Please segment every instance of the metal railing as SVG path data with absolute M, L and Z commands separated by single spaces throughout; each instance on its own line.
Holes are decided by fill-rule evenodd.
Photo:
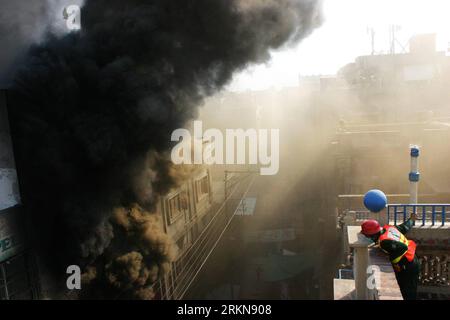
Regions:
M 387 206 L 387 212 L 388 222 L 393 221 L 395 226 L 399 222 L 401 223 L 406 221 L 409 217 L 411 213 L 415 213 L 417 215 L 417 219 L 414 225 L 420 224 L 423 226 L 430 224 L 431 226 L 435 226 L 440 224 L 441 226 L 450 225 L 450 204 L 392 204 Z
M 355 215 L 356 220 L 358 221 L 362 221 L 370 219 L 374 219 L 374 214 L 366 210 L 357 210 L 353 211 Z

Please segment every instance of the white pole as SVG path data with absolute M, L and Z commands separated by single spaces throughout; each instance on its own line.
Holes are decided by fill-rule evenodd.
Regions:
M 410 204 L 417 204 L 418 202 L 418 185 L 420 178 L 420 174 L 418 170 L 418 161 L 420 153 L 420 150 L 418 146 L 411 146 L 410 150 L 411 152 L 411 170 L 409 174 L 410 188 Z

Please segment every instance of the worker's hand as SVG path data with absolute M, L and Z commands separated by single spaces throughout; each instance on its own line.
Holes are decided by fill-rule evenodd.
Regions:
M 415 213 L 411 213 L 410 219 L 413 221 L 416 221 L 417 217 L 417 214 Z

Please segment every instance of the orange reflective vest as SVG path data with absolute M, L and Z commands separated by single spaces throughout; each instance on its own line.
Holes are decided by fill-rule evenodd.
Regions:
M 414 259 L 416 248 L 416 243 L 412 240 L 408 240 L 396 227 L 387 225 L 382 228 L 386 231 L 379 237 L 380 248 L 382 242 L 388 240 L 401 242 L 407 246 L 407 248 L 404 253 L 397 257 L 392 260 L 391 261 L 395 271 L 398 272 L 401 270 L 399 264 L 399 263 L 404 256 L 408 260 L 406 261 L 412 262 Z

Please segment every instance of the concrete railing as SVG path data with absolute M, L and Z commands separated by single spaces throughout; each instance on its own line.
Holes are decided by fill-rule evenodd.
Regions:
M 355 286 L 355 292 L 354 297 L 356 300 L 401 299 L 401 295 L 400 290 L 396 281 L 394 271 L 387 256 L 380 254 L 379 249 L 374 247 L 374 243 L 360 233 L 360 226 L 348 226 L 347 231 L 348 245 L 353 251 L 353 267 Z M 379 281 L 372 289 L 368 286 L 373 281 L 368 281 L 369 276 L 377 277 Z M 380 273 L 376 275 L 369 273 L 375 270 Z
M 360 227 L 354 226 L 347 226 L 348 245 L 353 251 L 354 257 L 353 261 L 353 265 L 355 282 L 355 296 L 357 300 L 369 300 L 369 292 L 367 284 L 367 272 L 369 265 L 369 256 L 368 249 L 373 243 L 363 235 L 360 232 Z
M 367 238 L 360 233 L 362 222 L 369 219 L 375 219 L 382 225 L 386 224 L 395 225 L 402 223 L 407 219 L 413 211 L 417 214 L 417 219 L 415 225 L 408 234 L 408 238 L 414 239 L 418 244 L 418 249 L 422 246 L 426 246 L 431 240 L 439 243 L 447 241 L 450 228 L 450 205 L 446 204 L 429 204 L 407 205 L 402 204 L 400 205 L 389 205 L 386 209 L 379 213 L 373 213 L 363 210 L 345 210 L 339 219 L 344 234 L 343 241 L 343 248 L 346 253 L 353 252 L 353 266 L 354 280 L 345 280 L 335 279 L 335 286 L 343 286 L 345 281 L 348 290 L 352 287 L 351 299 L 363 300 L 384 299 L 402 299 L 398 285 L 395 278 L 395 274 L 387 255 L 382 252 Z M 379 267 L 374 269 L 381 270 L 380 275 L 381 284 L 374 290 L 370 290 L 368 284 L 369 270 L 373 270 L 372 266 Z

